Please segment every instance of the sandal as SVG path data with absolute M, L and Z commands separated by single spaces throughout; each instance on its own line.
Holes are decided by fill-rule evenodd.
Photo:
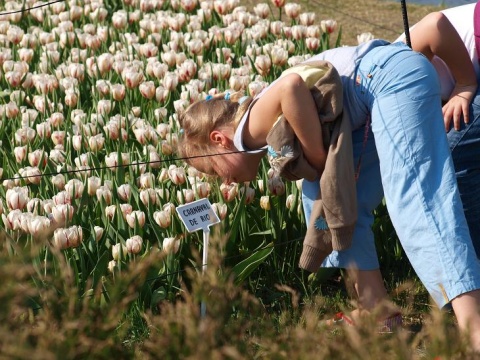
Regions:
M 383 320 L 378 322 L 378 332 L 382 334 L 387 333 L 392 333 L 398 329 L 402 327 L 403 322 L 401 313 L 398 312 L 394 314 Z M 344 324 L 350 326 L 355 326 L 355 321 L 349 316 L 342 312 L 337 312 L 333 318 L 325 321 L 326 325 L 331 326 L 341 325 Z
M 379 322 L 378 328 L 378 332 L 381 333 L 392 333 L 401 328 L 403 324 L 402 316 L 400 312 L 398 312 Z
M 352 318 L 348 316 L 342 312 L 337 312 L 332 319 L 329 319 L 325 321 L 326 325 L 331 326 L 333 326 L 345 324 L 351 326 L 355 326 L 355 323 Z

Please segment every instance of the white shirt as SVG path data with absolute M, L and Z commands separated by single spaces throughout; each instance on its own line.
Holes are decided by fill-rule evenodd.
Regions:
M 476 51 L 474 33 L 473 18 L 474 10 L 476 3 L 472 3 L 447 9 L 441 11 L 453 25 L 466 47 L 473 64 L 478 79 L 480 79 L 480 67 Z M 449 68 L 443 60 L 437 56 L 433 56 L 432 63 L 436 70 L 439 76 L 441 87 L 441 92 L 442 100 L 448 100 L 455 85 L 455 80 Z M 402 34 L 396 41 L 405 41 L 405 34 Z

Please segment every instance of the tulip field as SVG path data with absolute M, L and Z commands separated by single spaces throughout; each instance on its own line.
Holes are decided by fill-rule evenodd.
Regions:
M 0 323 L 0 353 L 23 359 L 34 349 L 39 358 L 83 358 L 92 353 L 93 358 L 116 356 L 123 358 L 197 358 L 195 353 L 214 358 L 258 358 L 304 351 L 281 329 L 312 334 L 312 323 L 279 319 L 265 322 L 265 313 L 298 312 L 300 302 L 316 319 L 345 305 L 348 297 L 320 301 L 314 311 L 313 304 L 326 280 L 302 272 L 297 265 L 306 226 L 301 203 L 301 182 L 287 182 L 274 175 L 267 162 L 262 163 L 256 182 L 226 185 L 190 167 L 176 153 L 181 130 L 177 121 L 178 113 L 195 101 L 230 89 L 254 96 L 287 68 L 323 50 L 341 45 L 341 27 L 334 19 L 321 19 L 298 3 L 275 0 L 246 7 L 238 0 L 75 0 L 56 1 L 7 0 L 0 4 L 0 224 L 2 288 L 0 298 L 5 307 Z M 388 272 L 401 263 L 402 268 L 388 285 L 392 287 L 409 277 L 418 289 L 414 292 L 428 303 L 403 254 L 384 208 L 379 208 L 374 230 L 379 240 L 378 253 Z M 202 232 L 188 233 L 175 211 L 178 206 L 207 197 L 222 223 L 211 227 L 208 271 L 202 274 Z M 413 340 L 395 336 L 392 340 L 398 349 Z M 206 302 L 208 320 L 199 316 L 199 302 Z M 303 354 L 316 354 L 313 337 Z M 327 347 L 326 357 L 333 354 L 343 357 L 341 350 Z M 275 342 L 279 332 L 292 351 Z M 408 295 L 396 299 L 403 305 L 410 306 Z M 417 349 L 430 335 L 412 341 Z M 360 34 L 359 43 L 373 38 L 371 34 Z M 307 299 L 298 301 L 299 292 Z

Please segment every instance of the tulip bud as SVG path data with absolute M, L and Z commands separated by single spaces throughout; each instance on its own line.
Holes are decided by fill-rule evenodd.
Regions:
M 329 34 L 333 33 L 336 29 L 337 25 L 337 22 L 334 20 L 330 19 L 328 20 L 322 20 L 320 25 L 322 29 L 325 33 Z
M 154 212 L 153 217 L 156 222 L 160 227 L 164 228 L 168 228 L 171 224 L 171 214 L 169 211 L 161 210 L 163 211 L 158 211 Z
M 140 227 L 143 227 L 145 223 L 145 212 L 141 211 L 136 210 L 138 211 L 133 211 L 129 214 L 126 215 L 126 220 L 128 224 L 131 228 L 135 228 L 137 222 Z
M 120 199 L 127 202 L 129 201 L 131 194 L 131 188 L 130 184 L 123 184 L 117 188 L 117 194 Z
M 283 195 L 285 192 L 285 185 L 281 178 L 277 176 L 274 177 L 268 180 L 267 185 L 268 188 L 272 195 L 279 196 Z
M 95 176 L 94 176 L 87 178 L 87 189 L 88 195 L 92 196 L 96 194 L 97 191 L 101 185 L 101 179 Z
M 119 261 L 127 254 L 127 250 L 125 246 L 120 243 L 113 245 L 112 247 L 112 256 L 115 261 Z
M 136 235 L 132 237 L 127 239 L 126 242 L 126 248 L 127 252 L 133 254 L 137 254 L 141 251 L 143 242 L 143 240 L 140 236 Z
M 113 273 L 117 266 L 117 262 L 115 260 L 111 260 L 108 264 L 108 270 L 112 273 Z
M 220 219 L 220 220 L 224 220 L 225 219 L 228 212 L 228 208 L 226 204 L 219 203 L 215 203 L 211 205 L 213 209 Z
M 223 198 L 226 202 L 230 202 L 234 200 L 238 194 L 238 184 L 234 183 L 228 184 L 223 183 L 220 187 L 220 190 Z
M 116 211 L 116 206 L 114 205 L 110 205 L 105 208 L 105 214 L 108 219 L 112 220 L 114 218 Z
M 147 205 L 151 204 L 153 205 L 157 203 L 157 195 L 156 191 L 152 188 L 148 188 L 140 191 L 139 197 L 142 202 L 145 206 L 149 206 Z
M 97 242 L 101 240 L 102 237 L 104 232 L 104 228 L 103 228 L 99 226 L 94 226 L 94 231 L 95 239 Z
M 276 7 L 281 8 L 285 6 L 286 1 L 284 0 L 272 0 L 273 5 Z
M 262 196 L 260 199 L 260 207 L 265 210 L 267 210 L 267 211 L 271 209 L 270 201 L 270 197 L 268 196 Z
M 171 237 L 167 238 L 164 238 L 162 246 L 164 251 L 171 254 L 172 253 L 174 254 L 178 252 L 180 244 L 180 240 L 175 238 L 176 237 Z

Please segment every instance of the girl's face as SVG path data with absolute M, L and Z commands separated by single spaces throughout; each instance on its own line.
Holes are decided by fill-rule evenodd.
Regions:
M 262 153 L 257 154 L 239 153 L 234 153 L 230 150 L 225 149 L 225 152 L 219 152 L 219 156 L 212 156 L 212 165 L 214 170 L 220 178 L 221 177 L 227 183 L 235 182 L 240 183 L 254 180 L 256 177 L 261 158 L 265 155 Z

